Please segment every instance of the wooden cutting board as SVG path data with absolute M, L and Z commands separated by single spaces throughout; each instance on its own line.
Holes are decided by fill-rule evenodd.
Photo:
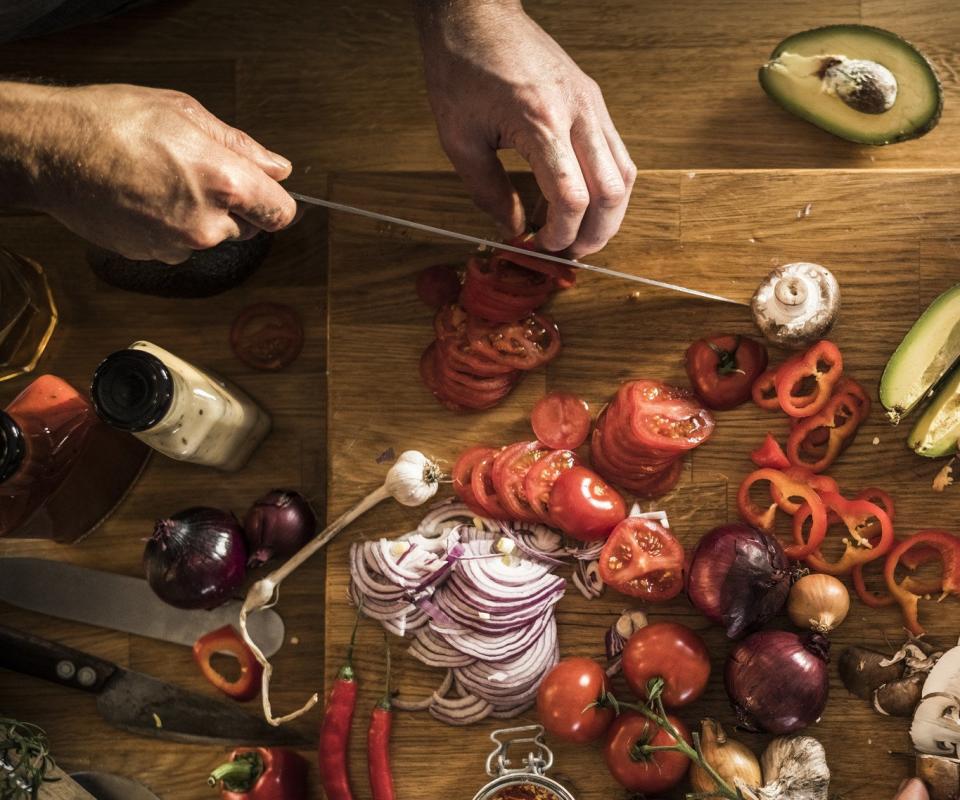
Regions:
M 626 378 L 650 377 L 684 385 L 683 355 L 688 342 L 708 332 L 752 332 L 748 308 L 708 303 L 581 272 L 577 287 L 557 296 L 549 307 L 563 334 L 564 351 L 547 369 L 531 373 L 498 409 L 458 416 L 440 407 L 420 384 L 417 359 L 432 337 L 430 312 L 414 296 L 414 278 L 421 268 L 439 262 L 464 262 L 467 248 L 344 215 L 330 217 L 329 437 L 330 475 L 328 517 L 339 514 L 382 481 L 386 468 L 376 460 L 384 451 L 417 448 L 450 465 L 464 447 L 482 442 L 498 445 L 532 437 L 527 418 L 533 403 L 547 390 L 574 390 L 597 409 Z M 806 259 L 832 268 L 843 287 L 843 310 L 833 336 L 843 350 L 846 370 L 874 394 L 886 359 L 928 301 L 960 278 L 960 173 L 944 171 L 663 171 L 641 173 L 621 233 L 596 260 L 619 268 L 747 301 L 761 277 L 775 265 Z M 748 406 L 719 414 L 715 436 L 687 459 L 682 483 L 673 494 L 643 506 L 667 510 L 673 529 L 689 549 L 711 527 L 736 517 L 736 487 L 751 467 L 747 454 L 769 429 L 784 440 L 787 419 Z M 824 742 L 833 774 L 831 793 L 852 800 L 887 800 L 912 768 L 906 720 L 882 717 L 845 691 L 832 665 L 830 702 L 822 720 L 806 731 Z M 854 443 L 830 472 L 847 491 L 877 485 L 895 496 L 897 529 L 904 534 L 935 525 L 956 531 L 960 489 L 934 495 L 929 486 L 939 464 L 916 457 L 904 446 L 907 429 L 888 426 L 877 403 Z M 486 781 L 483 766 L 496 720 L 462 729 L 444 726 L 426 714 L 397 714 L 392 752 L 399 797 L 469 798 Z M 472 207 L 455 176 L 437 174 L 350 174 L 333 178 L 332 198 L 467 232 L 493 236 L 487 220 Z M 334 541 L 328 552 L 325 669 L 328 687 L 343 659 L 355 613 L 347 599 L 349 543 L 400 534 L 415 527 L 423 512 L 387 501 Z M 603 633 L 630 600 L 609 590 L 600 600 L 586 601 L 571 584 L 559 607 L 561 655 L 603 656 Z M 369 797 L 364 754 L 367 716 L 383 690 L 384 650 L 378 625 L 365 623 L 356 655 L 361 691 L 351 751 L 356 796 Z M 705 635 L 715 669 L 705 697 L 680 715 L 692 726 L 708 715 L 734 726 L 720 677 L 729 642 L 682 598 L 647 609 L 653 620 L 678 619 Z M 583 800 L 625 796 L 608 775 L 598 746 L 568 746 L 554 740 L 556 771 Z M 849 618 L 833 637 L 834 656 L 850 643 L 893 644 L 901 640 L 899 612 L 870 610 L 855 600 Z M 405 696 L 426 696 L 442 676 L 404 655 L 395 658 L 394 679 Z M 951 642 L 960 628 L 960 606 L 924 603 L 923 617 L 931 634 Z M 739 734 L 759 754 L 766 737 Z M 515 724 L 537 721 L 533 710 Z M 395 657 L 405 645 L 392 641 Z

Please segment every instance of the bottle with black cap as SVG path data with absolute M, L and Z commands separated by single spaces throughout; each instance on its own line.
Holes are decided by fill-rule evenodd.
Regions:
M 37 378 L 0 413 L 0 536 L 75 542 L 92 532 L 114 509 L 137 479 L 151 451 L 142 443 L 108 426 L 98 419 L 87 399 L 65 381 L 53 375 L 44 375 Z
M 101 419 L 115 428 L 129 432 L 154 449 L 172 458 L 231 471 L 241 469 L 271 428 L 270 417 L 241 389 L 150 342 L 138 341 L 126 349 L 111 354 L 99 366 L 94 375 L 91 390 L 93 405 Z

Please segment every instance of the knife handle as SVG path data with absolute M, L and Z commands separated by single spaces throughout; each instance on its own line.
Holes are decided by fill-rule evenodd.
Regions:
M 6 668 L 63 685 L 93 693 L 99 693 L 105 683 L 117 669 L 115 664 L 55 642 L 0 625 L 0 667 Z

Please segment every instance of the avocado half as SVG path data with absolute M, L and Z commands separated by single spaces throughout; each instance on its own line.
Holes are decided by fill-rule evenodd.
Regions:
M 937 297 L 913 325 L 890 358 L 884 370 L 879 387 L 880 400 L 892 421 L 896 424 L 925 398 L 960 358 L 960 283 Z
M 960 368 L 955 368 L 935 395 L 926 409 L 915 425 L 908 438 L 908 444 L 917 454 L 931 458 L 950 455 L 957 453 L 960 436 Z
M 878 28 L 860 25 L 833 25 L 806 31 L 784 39 L 774 50 L 769 61 L 759 69 L 759 81 L 765 92 L 786 110 L 838 137 L 861 144 L 882 145 L 918 138 L 932 130 L 939 120 L 943 102 L 940 82 L 931 64 L 913 45 L 891 32 Z

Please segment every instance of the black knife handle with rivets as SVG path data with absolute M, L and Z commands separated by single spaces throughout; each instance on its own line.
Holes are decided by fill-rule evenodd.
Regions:
M 55 642 L 0 625 L 0 667 L 9 669 L 56 683 L 94 693 L 99 693 L 117 668 L 115 664 Z

